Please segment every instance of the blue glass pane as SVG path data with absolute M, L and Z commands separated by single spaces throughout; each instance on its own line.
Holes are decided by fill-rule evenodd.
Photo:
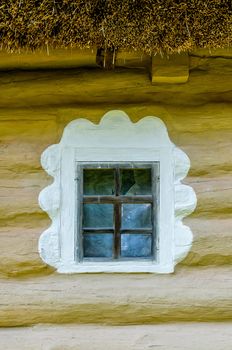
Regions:
M 122 207 L 122 228 L 125 229 L 148 228 L 152 228 L 152 209 L 151 204 L 123 204 Z
M 84 185 L 84 195 L 110 195 L 114 194 L 114 170 L 112 169 L 84 169 L 83 171 Z
M 150 234 L 140 234 L 136 233 L 138 234 L 122 234 L 121 237 L 121 256 L 124 257 L 150 257 L 151 255 L 152 239 L 152 235 Z
M 121 172 L 121 194 L 124 195 L 151 195 L 152 192 L 151 169 L 122 169 Z
M 100 233 L 96 234 L 88 233 L 84 233 L 83 236 L 83 243 L 84 257 L 112 257 L 113 253 L 113 234 L 106 234 Z
M 113 205 L 111 204 L 84 204 L 83 209 L 83 227 L 104 228 L 112 228 L 113 226 Z

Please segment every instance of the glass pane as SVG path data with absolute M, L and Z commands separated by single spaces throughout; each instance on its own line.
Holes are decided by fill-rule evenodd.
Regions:
M 151 169 L 121 169 L 121 194 L 124 195 L 151 195 L 152 191 L 151 180 Z
M 152 239 L 152 235 L 150 234 L 122 234 L 121 237 L 121 256 L 124 257 L 147 257 L 151 256 Z
M 88 233 L 84 233 L 83 236 L 83 249 L 84 257 L 112 257 L 113 253 L 113 234 L 106 234 L 100 233 L 96 234 Z
M 112 228 L 113 226 L 113 205 L 111 204 L 84 204 L 83 207 L 83 227 L 104 228 Z
M 152 215 L 151 204 L 123 204 L 122 207 L 122 228 L 125 229 L 152 228 Z
M 114 170 L 112 169 L 84 169 L 83 173 L 84 189 L 84 195 L 110 195 L 114 194 L 114 186 L 115 188 L 114 181 Z

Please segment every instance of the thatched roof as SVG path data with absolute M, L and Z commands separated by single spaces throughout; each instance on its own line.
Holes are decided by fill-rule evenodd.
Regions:
M 231 0 L 0 0 L 0 47 L 9 51 L 17 51 L 23 48 L 32 49 L 32 50 L 46 46 L 57 48 L 71 47 L 75 48 L 102 47 L 114 47 L 129 50 L 138 50 L 149 53 L 154 52 L 178 52 L 198 48 L 219 48 L 231 45 L 232 33 L 231 17 L 232 11 Z

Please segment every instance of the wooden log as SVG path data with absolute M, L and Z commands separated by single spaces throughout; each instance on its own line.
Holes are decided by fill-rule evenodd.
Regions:
M 70 323 L 81 324 L 93 324 L 91 323 L 120 325 L 139 324 L 153 324 L 171 322 L 186 322 L 190 320 L 196 322 L 229 321 L 231 317 L 231 295 L 232 281 L 230 267 L 193 269 L 179 267 L 176 273 L 172 275 L 136 274 L 129 275 L 118 274 L 54 275 L 24 280 L 9 280 L 1 282 L 0 295 L 1 302 L 0 309 L 0 327 L 26 326 L 39 323 L 60 324 Z
M 31 327 L 9 328 L 0 330 L 1 345 L 5 350 L 20 349 L 40 350 L 44 348 L 58 350 L 72 350 L 76 349 L 83 350 L 102 350 L 103 347 L 112 350 L 117 350 L 121 348 L 125 350 L 157 349 L 168 350 L 172 349 L 199 350 L 205 350 L 209 348 L 212 350 L 231 350 L 232 336 L 232 327 L 230 323 L 217 322 L 205 323 L 185 323 L 154 325 L 111 326 L 93 325 L 39 325 Z
M 161 55 L 157 54 L 152 56 L 152 68 L 151 72 L 152 78 L 152 83 L 155 84 L 163 83 L 170 84 L 175 84 L 186 83 L 189 78 L 189 58 L 188 53 L 183 53 L 179 54 Z

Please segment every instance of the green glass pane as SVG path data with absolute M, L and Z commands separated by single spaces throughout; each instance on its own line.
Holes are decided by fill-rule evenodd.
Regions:
M 114 209 L 112 204 L 84 204 L 83 207 L 83 227 L 96 228 L 112 228 L 113 226 L 113 213 Z
M 122 228 L 125 229 L 152 228 L 152 208 L 151 204 L 123 204 L 122 207 Z
M 121 194 L 124 195 L 151 195 L 152 193 L 151 169 L 150 168 L 148 169 L 121 169 Z
M 84 195 L 110 195 L 114 194 L 115 190 L 114 179 L 114 170 L 112 169 L 84 169 L 83 172 L 83 191 Z
M 150 257 L 151 255 L 152 239 L 152 235 L 150 234 L 141 234 L 135 233 L 137 234 L 122 234 L 121 237 L 121 256 L 124 257 Z
M 83 249 L 84 257 L 108 257 L 108 258 L 112 257 L 113 253 L 113 234 L 103 233 L 94 234 L 90 233 L 84 233 L 83 238 Z

